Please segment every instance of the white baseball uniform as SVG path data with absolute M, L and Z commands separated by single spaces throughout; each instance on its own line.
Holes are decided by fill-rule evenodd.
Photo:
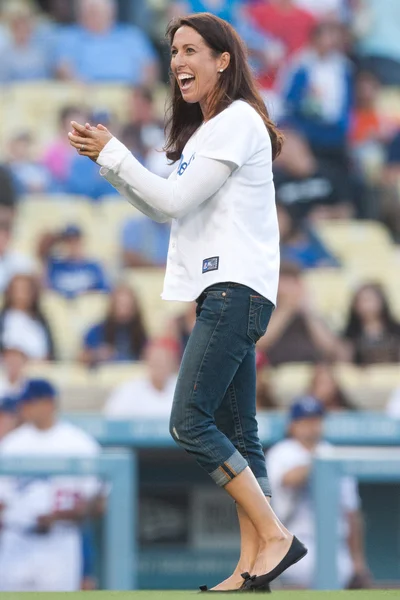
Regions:
M 305 544 L 309 551 L 307 556 L 298 563 L 286 571 L 282 578 L 282 582 L 306 588 L 312 587 L 313 582 L 316 551 L 315 524 L 311 486 L 310 482 L 299 488 L 285 487 L 282 483 L 285 474 L 297 467 L 311 465 L 313 454 L 295 439 L 287 439 L 273 446 L 267 454 L 267 470 L 272 489 L 272 504 L 277 514 L 287 528 Z M 337 559 L 340 581 L 343 588 L 349 581 L 353 572 L 353 565 L 347 541 L 349 531 L 347 515 L 357 510 L 360 504 L 357 485 L 354 479 L 349 477 L 343 477 L 340 490 L 341 516 L 338 523 L 340 542 L 340 548 Z M 329 445 L 325 442 L 321 442 L 319 448 Z
M 54 510 L 66 510 L 74 508 L 77 498 L 90 500 L 100 493 L 101 483 L 95 476 L 75 477 L 70 476 L 58 477 L 3 477 L 0 481 L 0 502 L 5 504 L 2 521 L 3 527 L 0 533 L 0 591 L 74 591 L 79 589 L 82 570 L 81 536 L 79 526 L 71 521 L 56 522 L 47 534 L 38 534 L 34 532 L 35 525 L 39 516 L 47 515 Z M 23 425 L 6 436 L 0 445 L 0 456 L 43 457 L 94 457 L 100 453 L 100 445 L 83 431 L 71 424 L 64 422 L 57 422 L 50 430 L 42 431 L 29 424 Z

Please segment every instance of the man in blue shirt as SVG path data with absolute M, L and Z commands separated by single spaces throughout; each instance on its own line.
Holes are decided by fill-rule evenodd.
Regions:
M 87 292 L 93 291 L 108 292 L 110 289 L 102 265 L 96 261 L 85 258 L 83 248 L 83 239 L 82 232 L 78 226 L 70 225 L 64 229 L 57 241 L 61 242 L 62 246 L 62 256 L 58 257 L 50 257 L 47 264 L 47 279 L 49 287 L 67 298 L 71 299 Z
M 114 82 L 135 85 L 151 85 L 156 81 L 158 73 L 157 57 L 152 45 L 145 33 L 135 26 L 116 24 L 116 7 L 115 0 L 78 0 L 78 25 L 62 27 L 58 39 L 58 45 L 56 53 L 57 73 L 63 79 L 72 79 L 88 82 Z
M 146 217 L 132 218 L 124 224 L 121 237 L 122 257 L 123 266 L 132 268 L 139 267 L 160 267 L 165 266 L 167 257 L 170 234 L 170 223 L 158 223 Z

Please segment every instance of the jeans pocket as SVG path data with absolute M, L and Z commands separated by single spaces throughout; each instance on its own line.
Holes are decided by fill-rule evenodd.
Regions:
M 251 340 L 255 343 L 265 334 L 274 308 L 274 305 L 264 297 L 260 296 L 251 295 L 250 300 L 248 324 L 248 328 L 247 333 Z

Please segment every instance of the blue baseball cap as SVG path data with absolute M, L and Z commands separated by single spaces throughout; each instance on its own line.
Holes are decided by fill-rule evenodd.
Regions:
M 289 419 L 292 422 L 297 420 L 310 418 L 317 417 L 323 417 L 325 413 L 325 409 L 323 404 L 318 400 L 312 396 L 305 395 L 295 399 L 294 403 L 291 405 Z
M 0 412 L 12 414 L 16 413 L 19 405 L 19 400 L 17 396 L 16 396 L 7 395 L 0 398 Z
M 57 392 L 55 387 L 48 381 L 44 379 L 30 379 L 27 383 L 19 398 L 19 402 L 22 403 L 34 402 L 35 401 L 43 398 L 55 400 L 57 396 Z
M 77 225 L 71 224 L 69 224 L 62 230 L 61 235 L 64 238 L 69 238 L 80 237 L 82 236 L 82 232 L 81 228 Z

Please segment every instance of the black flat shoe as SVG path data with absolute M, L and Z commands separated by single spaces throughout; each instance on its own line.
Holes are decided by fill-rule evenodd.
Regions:
M 269 593 L 271 592 L 270 587 L 268 583 L 258 586 L 255 589 L 246 587 L 247 582 L 254 580 L 257 576 L 250 576 L 247 572 L 240 575 L 244 580 L 243 584 L 239 589 L 229 590 L 209 590 L 206 585 L 200 586 L 200 592 L 221 593 L 231 593 L 252 592 L 260 592 Z
M 263 586 L 268 585 L 275 579 L 281 575 L 284 571 L 302 559 L 308 552 L 307 548 L 294 536 L 290 547 L 286 555 L 274 569 L 268 573 L 260 576 L 252 576 L 245 581 L 244 585 L 246 589 L 255 591 L 257 589 Z

